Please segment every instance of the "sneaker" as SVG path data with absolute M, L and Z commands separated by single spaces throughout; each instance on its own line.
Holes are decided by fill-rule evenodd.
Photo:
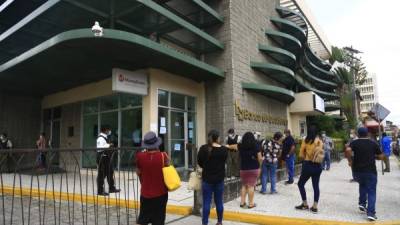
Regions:
M 273 195 L 274 194 L 278 194 L 278 192 L 276 191 L 274 191 L 269 194 Z
M 98 195 L 101 196 L 107 196 L 110 194 L 106 192 L 98 192 Z
M 312 213 L 317 214 L 318 213 L 318 209 L 313 207 L 311 207 L 310 210 Z
M 289 185 L 294 183 L 294 181 L 285 181 L 285 185 Z
M 377 220 L 377 216 L 375 215 L 369 215 L 368 218 L 369 221 L 376 221 Z
M 303 202 L 301 205 L 297 206 L 295 206 L 295 209 L 300 210 L 308 210 L 309 208 L 309 206 L 308 205 L 304 205 Z
M 361 213 L 366 213 L 367 211 L 366 207 L 362 205 L 359 205 L 359 209 Z
M 260 194 L 265 195 L 268 193 L 266 192 L 260 191 Z
M 110 189 L 109 192 L 110 193 L 119 193 L 120 191 L 120 189 L 112 188 L 114 189 Z

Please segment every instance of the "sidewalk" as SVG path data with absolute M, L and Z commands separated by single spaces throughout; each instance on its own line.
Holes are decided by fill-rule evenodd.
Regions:
M 347 160 L 342 160 L 341 162 L 332 164 L 330 171 L 324 171 L 321 176 L 320 187 L 321 197 L 320 195 L 319 213 L 315 215 L 307 211 L 297 211 L 293 207 L 301 203 L 301 200 L 296 181 L 294 185 L 285 186 L 283 181 L 277 184 L 278 195 L 262 195 L 256 192 L 255 200 L 258 206 L 253 209 L 241 209 L 239 206 L 240 202 L 240 198 L 225 204 L 225 210 L 239 214 L 244 213 L 253 215 L 274 216 L 309 219 L 354 222 L 366 222 L 366 218 L 365 214 L 360 214 L 358 210 L 358 184 L 349 182 L 351 175 L 351 171 L 347 164 Z M 399 163 L 395 157 L 391 157 L 391 173 L 381 174 L 381 162 L 377 160 L 378 176 L 377 199 L 376 207 L 378 222 L 387 221 L 398 221 L 400 225 L 400 216 L 399 212 L 400 208 L 400 176 Z M 306 185 L 307 195 L 309 203 L 312 204 L 313 195 L 311 178 Z
M 343 160 L 339 163 L 332 163 L 330 171 L 323 171 L 320 184 L 321 194 L 319 209 L 319 213 L 315 215 L 308 212 L 295 210 L 294 206 L 301 203 L 300 195 L 296 184 L 286 186 L 281 182 L 277 184 L 278 195 L 263 195 L 256 193 L 255 199 L 258 207 L 252 209 L 243 209 L 239 208 L 240 199 L 226 203 L 224 219 L 227 220 L 250 222 L 258 224 L 274 224 L 278 221 L 282 224 L 303 224 L 311 222 L 315 224 L 342 224 L 338 221 L 361 223 L 366 222 L 365 215 L 358 213 L 358 184 L 349 182 L 351 173 L 346 160 Z M 380 162 L 377 160 L 378 174 L 377 203 L 377 210 L 378 222 L 393 221 L 398 221 L 391 224 L 400 224 L 400 217 L 398 213 L 400 206 L 400 169 L 396 158 L 391 157 L 392 172 L 382 176 Z M 73 174 L 68 174 L 68 183 L 65 175 L 57 174 L 48 176 L 47 193 L 52 191 L 54 181 L 55 192 L 62 190 L 65 199 L 65 193 L 72 193 L 74 181 L 76 186 L 75 191 L 75 201 L 80 201 L 80 193 L 94 199 L 96 191 L 94 187 L 96 177 L 90 175 L 81 175 L 82 183 L 82 191 L 79 186 L 80 180 L 78 174 L 74 179 Z M 181 188 L 174 192 L 169 193 L 168 214 L 178 214 L 186 216 L 190 214 L 193 203 L 193 192 L 187 190 L 187 183 L 184 182 Z M 118 194 L 112 194 L 109 199 L 122 202 L 138 200 L 138 184 L 136 176 L 124 174 L 119 172 L 116 176 L 117 186 L 121 188 L 122 192 Z M 23 189 L 29 190 L 32 176 L 27 175 L 16 175 L 16 190 L 20 189 L 20 181 Z M 13 187 L 14 174 L 3 174 L 3 186 Z M 310 179 L 306 186 L 309 202 L 312 203 L 313 193 Z M 45 186 L 46 176 L 39 176 L 39 188 L 43 190 Z M 38 178 L 34 175 L 32 184 L 34 189 L 38 188 Z M 322 220 L 332 222 L 323 223 Z M 212 216 L 216 217 L 213 211 Z M 200 218 L 196 217 L 200 223 Z

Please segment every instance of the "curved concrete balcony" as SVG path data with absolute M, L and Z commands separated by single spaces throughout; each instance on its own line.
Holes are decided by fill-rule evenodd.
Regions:
M 242 83 L 242 88 L 246 90 L 252 91 L 266 96 L 277 100 L 278 101 L 283 102 L 289 104 L 295 100 L 294 96 L 294 92 L 290 90 L 284 88 L 271 85 L 255 83 Z
M 294 72 L 290 69 L 286 67 L 275 64 L 269 63 L 251 62 L 250 66 L 254 69 L 263 73 L 269 77 L 289 87 L 293 85 L 295 80 L 294 79 Z
M 279 30 L 283 32 L 291 35 L 296 38 L 304 45 L 306 42 L 307 38 L 305 30 L 300 27 L 296 24 L 288 20 L 276 17 L 271 17 L 270 20 Z
M 291 52 L 295 55 L 298 55 L 300 52 L 302 48 L 302 45 L 300 41 L 296 38 L 286 33 L 274 30 L 269 29 L 265 31 L 265 34 L 271 39 L 277 43 L 283 48 Z
M 276 61 L 283 66 L 293 69 L 295 69 L 294 68 L 296 64 L 296 56 L 290 52 L 284 49 L 276 47 L 259 44 L 258 46 L 259 50 L 266 54 L 272 58 Z

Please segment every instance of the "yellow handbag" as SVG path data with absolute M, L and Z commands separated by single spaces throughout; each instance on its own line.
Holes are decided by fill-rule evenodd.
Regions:
M 162 160 L 163 166 L 162 170 L 163 174 L 164 182 L 169 192 L 174 191 L 181 187 L 181 181 L 179 176 L 176 170 L 173 165 L 165 166 L 164 162 L 164 153 L 162 153 Z

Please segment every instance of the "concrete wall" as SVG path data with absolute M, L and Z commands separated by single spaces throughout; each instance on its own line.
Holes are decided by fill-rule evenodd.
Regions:
M 40 132 L 41 124 L 41 99 L 39 98 L 27 96 L 18 96 L 4 93 L 0 93 L 0 132 L 6 132 L 12 141 L 15 148 L 35 148 L 35 144 Z
M 238 121 L 235 115 L 234 106 L 235 100 L 239 100 L 242 107 L 251 111 L 278 117 L 287 118 L 287 105 L 265 96 L 243 90 L 241 86 L 242 82 L 249 82 L 269 84 L 280 86 L 281 85 L 264 74 L 253 70 L 250 66 L 250 61 L 261 62 L 268 62 L 272 60 L 258 50 L 258 44 L 275 45 L 264 35 L 267 28 L 275 29 L 268 19 L 269 16 L 278 16 L 275 10 L 276 0 L 253 0 L 251 1 L 223 1 L 219 7 L 219 13 L 224 16 L 225 22 L 223 26 L 219 28 L 214 28 L 213 35 L 224 43 L 225 49 L 223 53 L 208 55 L 205 58 L 207 62 L 225 70 L 226 77 L 224 81 L 210 82 L 206 83 L 207 115 L 207 129 L 215 128 L 219 129 L 225 133 L 230 127 L 234 127 L 238 133 L 242 134 L 246 131 L 259 131 L 265 134 L 283 130 L 286 126 L 250 121 Z

